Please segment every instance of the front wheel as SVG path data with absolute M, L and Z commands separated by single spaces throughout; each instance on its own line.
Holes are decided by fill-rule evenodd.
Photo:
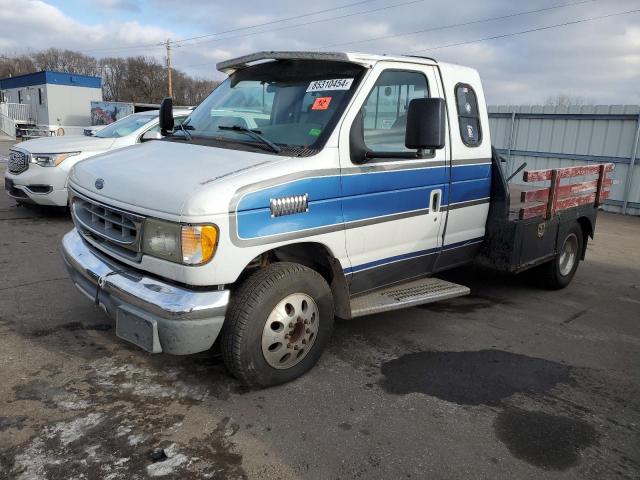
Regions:
M 313 367 L 318 360 L 331 335 L 334 317 L 333 299 L 329 286 L 323 277 L 313 270 L 299 264 L 282 262 L 272 264 L 248 277 L 233 295 L 222 332 L 221 345 L 223 358 L 227 367 L 236 378 L 249 385 L 264 387 L 284 383 L 299 377 Z
M 566 233 L 559 250 L 555 258 L 549 262 L 540 267 L 540 278 L 546 288 L 553 289 L 561 289 L 567 286 L 572 280 L 577 270 L 583 248 L 583 234 L 580 225 L 576 223 Z

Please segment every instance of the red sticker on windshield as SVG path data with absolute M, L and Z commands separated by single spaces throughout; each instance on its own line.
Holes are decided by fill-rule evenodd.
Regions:
M 329 107 L 332 97 L 319 97 L 317 98 L 316 98 L 312 106 L 312 110 L 327 110 Z

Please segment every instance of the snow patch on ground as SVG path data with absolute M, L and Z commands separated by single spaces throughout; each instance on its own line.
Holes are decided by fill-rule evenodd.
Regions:
M 189 461 L 188 457 L 178 452 L 176 444 L 173 443 L 162 450 L 168 458 L 166 460 L 154 463 L 147 466 L 146 469 L 149 476 L 156 477 L 164 476 L 173 473 L 175 468 L 181 466 Z
M 91 413 L 86 416 L 75 419 L 69 422 L 61 422 L 48 429 L 46 435 L 50 438 L 54 438 L 58 436 L 62 444 L 66 445 L 83 437 L 87 432 L 87 431 L 96 426 L 102 421 L 104 414 L 98 413 Z
M 42 437 L 37 437 L 26 447 L 24 451 L 15 457 L 16 470 L 21 472 L 17 479 L 22 480 L 33 480 L 46 478 L 46 467 L 63 463 L 62 457 L 55 455 L 46 447 L 43 439 L 58 439 L 61 445 L 65 446 L 81 438 L 91 429 L 100 423 L 105 415 L 94 413 L 66 422 L 60 422 L 53 426 L 44 429 Z M 95 458 L 98 446 L 85 448 L 89 458 Z
M 187 462 L 188 458 L 184 454 L 179 454 L 162 462 L 155 463 L 147 466 L 147 472 L 150 476 L 155 477 L 165 476 L 173 473 L 175 468 Z
M 63 409 L 68 410 L 83 410 L 88 408 L 92 405 L 90 401 L 84 400 L 61 400 L 56 402 L 57 406 Z
M 127 435 L 131 432 L 132 428 L 131 426 L 125 425 L 119 425 L 116 430 L 116 432 L 115 436 L 117 437 L 121 437 Z
M 129 445 L 134 446 L 135 446 L 143 442 L 147 439 L 147 435 L 139 434 L 135 434 L 137 435 L 130 435 L 127 440 L 128 440 Z
M 58 465 L 64 462 L 62 459 L 51 456 L 47 454 L 43 440 L 39 438 L 35 438 L 27 448 L 21 453 L 17 455 L 14 459 L 16 470 L 21 472 L 16 480 L 38 480 L 46 478 L 46 471 L 45 467 L 49 465 Z
M 201 401 L 208 397 L 208 393 L 205 388 L 189 385 L 179 379 L 180 370 L 173 368 L 165 369 L 160 373 L 141 367 L 130 364 L 118 365 L 111 359 L 102 359 L 93 364 L 96 374 L 96 382 L 98 386 L 125 391 L 137 396 L 159 398 L 173 398 L 180 399 L 187 398 Z

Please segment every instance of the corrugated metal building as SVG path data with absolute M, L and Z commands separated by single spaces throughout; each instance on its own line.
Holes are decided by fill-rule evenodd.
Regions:
M 90 109 L 91 101 L 102 101 L 101 77 L 97 77 L 66 73 L 47 71 L 38 72 L 8 78 L 0 79 L 0 100 L 7 104 L 25 105 L 32 124 L 55 130 L 59 126 L 86 126 L 91 125 Z
M 527 170 L 573 166 L 594 163 L 613 162 L 616 168 L 612 177 L 616 183 L 612 188 L 611 195 L 604 205 L 605 210 L 640 215 L 640 164 L 638 147 L 640 132 L 640 106 L 574 106 L 566 107 L 544 106 L 490 106 L 489 111 L 492 143 L 507 160 L 506 173 L 514 172 L 523 162 L 527 162 Z M 523 184 L 521 173 L 511 181 L 516 184 Z

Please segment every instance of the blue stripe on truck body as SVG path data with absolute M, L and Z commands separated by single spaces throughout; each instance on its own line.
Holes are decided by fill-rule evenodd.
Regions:
M 238 238 L 251 239 L 326 227 L 333 227 L 348 223 L 428 209 L 431 190 L 441 189 L 443 193 L 442 206 L 489 197 L 491 165 L 471 164 L 448 167 L 437 167 L 323 176 L 302 178 L 245 194 L 240 200 L 236 209 Z M 272 217 L 269 206 L 272 198 L 305 194 L 309 196 L 309 212 Z M 451 172 L 451 184 L 449 184 L 449 172 Z

